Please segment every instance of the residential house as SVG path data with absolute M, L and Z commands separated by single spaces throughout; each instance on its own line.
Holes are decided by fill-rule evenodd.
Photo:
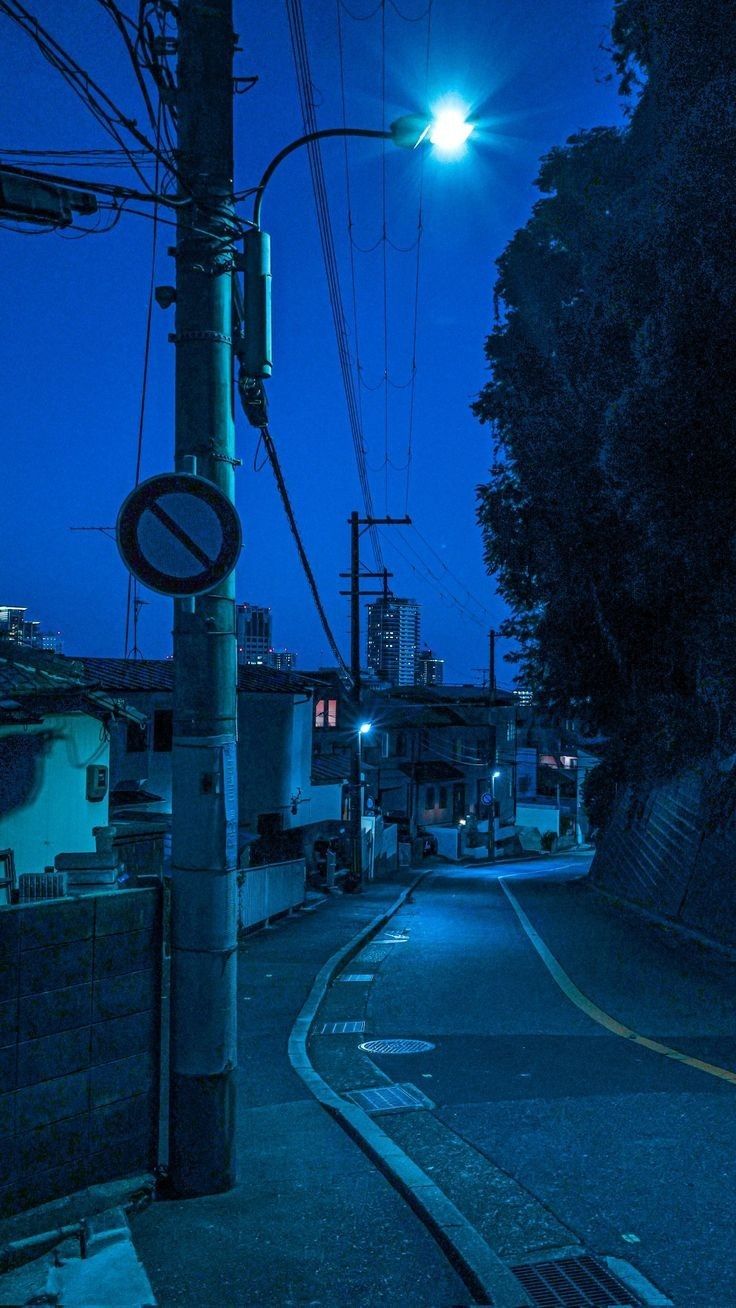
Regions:
M 54 866 L 56 855 L 97 852 L 96 829 L 108 827 L 110 740 L 117 723 L 129 725 L 121 706 L 89 681 L 81 662 L 7 643 L 0 650 L 0 850 L 12 852 L 16 874 L 41 873 Z
M 340 825 L 344 790 L 340 781 L 312 779 L 312 727 L 315 694 L 311 679 L 263 666 L 242 664 L 238 666 L 238 748 L 239 857 L 242 863 L 272 861 L 310 854 L 314 839 Z M 115 822 L 156 820 L 171 813 L 174 663 L 170 660 L 84 659 L 85 670 L 97 684 L 146 716 L 142 728 L 130 725 L 113 733 L 111 744 L 111 814 Z

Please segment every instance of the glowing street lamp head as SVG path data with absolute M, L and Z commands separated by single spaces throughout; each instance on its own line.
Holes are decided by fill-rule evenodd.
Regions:
M 365 721 L 360 724 L 359 729 L 359 734 L 364 735 L 368 733 L 372 730 L 372 723 Z
M 499 778 L 500 776 L 500 771 L 497 770 L 492 773 L 492 779 L 495 780 Z
M 438 109 L 429 127 L 428 138 L 430 142 L 441 154 L 449 157 L 459 154 L 473 130 L 473 123 L 469 122 L 461 108 L 454 105 L 449 105 Z

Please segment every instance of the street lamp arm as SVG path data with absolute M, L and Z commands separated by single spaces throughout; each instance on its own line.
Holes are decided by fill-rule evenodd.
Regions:
M 391 140 L 393 135 L 390 130 L 342 127 L 322 129 L 306 134 L 292 141 L 276 154 L 265 170 L 256 191 L 253 214 L 253 223 L 256 228 L 260 228 L 261 209 L 264 191 L 273 174 L 283 160 L 296 150 L 312 142 L 326 138 L 341 137 L 357 137 L 385 139 Z

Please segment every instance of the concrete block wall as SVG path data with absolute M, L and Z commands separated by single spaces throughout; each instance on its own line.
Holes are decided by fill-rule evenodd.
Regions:
M 0 1217 L 90 1185 L 154 1167 L 157 1161 L 160 1046 L 161 908 L 159 888 L 146 888 L 0 908 Z
M 736 822 L 732 817 L 720 831 L 709 831 L 700 778 L 694 773 L 687 773 L 664 785 L 658 786 L 638 802 L 629 791 L 622 795 L 594 858 L 591 876 L 606 891 L 700 932 L 727 946 L 736 948 Z

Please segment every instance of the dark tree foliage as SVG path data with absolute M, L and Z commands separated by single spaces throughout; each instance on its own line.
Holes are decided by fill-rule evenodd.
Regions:
M 662 777 L 714 751 L 736 748 L 736 7 L 730 0 L 617 0 L 613 28 L 614 54 L 623 92 L 634 100 L 626 129 L 599 128 L 574 137 L 543 159 L 538 183 L 542 196 L 497 263 L 500 318 L 485 344 L 491 375 L 474 408 L 480 419 L 493 427 L 495 459 L 490 481 L 478 491 L 486 560 L 514 614 L 505 629 L 519 644 L 523 679 L 534 685 L 549 712 L 576 714 L 608 740 L 608 766 L 623 780 Z

